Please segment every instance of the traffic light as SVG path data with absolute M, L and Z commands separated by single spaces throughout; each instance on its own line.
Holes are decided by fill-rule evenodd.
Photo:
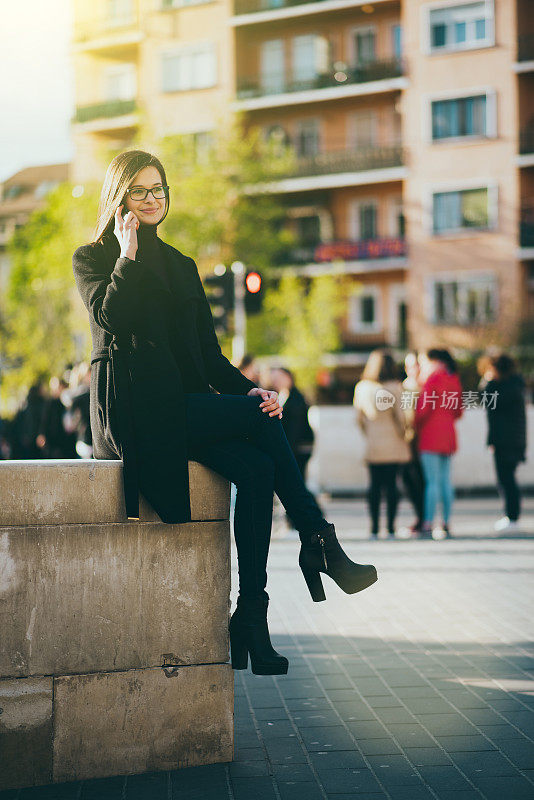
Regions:
M 225 270 L 224 272 L 212 274 L 205 277 L 203 282 L 207 298 L 210 305 L 214 322 L 215 330 L 218 336 L 228 332 L 229 323 L 228 314 L 233 310 L 234 304 L 234 280 L 231 272 Z
M 245 281 L 245 308 L 247 315 L 257 314 L 261 311 L 263 299 L 263 280 L 261 274 L 255 271 L 249 271 L 246 276 Z

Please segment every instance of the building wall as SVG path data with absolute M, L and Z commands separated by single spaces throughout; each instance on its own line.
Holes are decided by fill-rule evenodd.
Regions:
M 428 56 L 424 51 L 424 12 L 430 4 L 421 0 L 412 0 L 403 4 L 402 16 L 409 73 L 409 86 L 403 94 L 403 113 L 409 172 L 404 188 L 406 228 L 410 251 L 410 268 L 408 272 L 408 293 L 410 300 L 410 333 L 414 344 L 423 348 L 437 342 L 463 347 L 487 345 L 492 342 L 505 343 L 513 338 L 520 310 L 521 269 L 516 257 L 518 214 L 518 172 L 514 167 L 516 153 L 518 112 L 515 76 L 512 69 L 517 46 L 514 4 L 506 0 L 495 0 L 495 47 Z M 445 327 L 433 325 L 429 319 L 431 302 L 429 280 L 439 273 L 463 276 L 468 272 L 477 273 L 490 272 L 495 274 L 498 287 L 498 315 L 496 323 L 480 329 L 463 326 Z M 494 138 L 462 143 L 458 141 L 430 143 L 428 127 L 428 97 L 485 87 L 496 94 L 496 134 Z M 443 190 L 490 184 L 495 189 L 496 217 L 494 229 L 490 232 L 464 231 L 458 234 L 432 235 L 431 194 L 433 187 Z

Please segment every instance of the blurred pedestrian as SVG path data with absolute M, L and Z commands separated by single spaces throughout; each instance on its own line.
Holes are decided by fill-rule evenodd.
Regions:
M 293 373 L 288 369 L 280 367 L 271 370 L 271 383 L 274 390 L 278 392 L 279 402 L 283 410 L 282 424 L 288 440 L 304 480 L 306 479 L 306 471 L 308 462 L 312 455 L 314 440 L 314 433 L 308 418 L 309 407 L 304 396 L 296 386 Z
M 85 459 L 92 458 L 92 437 L 90 423 L 90 384 L 91 368 L 87 363 L 81 362 L 74 367 L 71 372 L 67 403 L 68 407 L 65 422 L 67 429 L 73 433 L 75 440 L 75 451 L 78 456 Z
M 67 459 L 76 457 L 74 435 L 66 429 L 65 423 L 66 407 L 61 397 L 69 385 L 61 378 L 54 376 L 49 380 L 49 395 L 44 402 L 36 443 L 39 449 L 41 458 L 54 459 Z
M 517 372 L 514 360 L 507 354 L 501 353 L 489 357 L 488 364 L 484 377 L 486 381 L 483 396 L 483 405 L 487 408 L 488 432 L 487 443 L 493 452 L 498 487 L 504 504 L 504 516 L 495 523 L 495 530 L 501 532 L 517 532 L 519 528 L 519 520 L 521 509 L 521 497 L 515 474 L 518 464 L 526 460 L 526 449 L 527 435 L 525 397 L 526 388 L 524 378 Z
M 43 381 L 39 380 L 31 386 L 24 403 L 15 416 L 11 430 L 12 442 L 12 459 L 38 459 L 42 457 L 40 448 L 37 443 L 37 439 L 40 433 L 41 422 L 46 401 L 45 386 Z
M 366 440 L 366 448 L 364 457 L 368 466 L 370 480 L 368 494 L 368 500 L 371 519 L 371 536 L 377 538 L 379 531 L 380 508 L 382 496 L 386 496 L 387 523 L 389 537 L 395 537 L 395 525 L 399 496 L 397 480 L 400 465 L 408 464 L 410 457 L 409 447 L 405 439 L 406 431 L 406 419 L 401 404 L 401 386 L 396 365 L 391 354 L 380 349 L 373 351 L 370 355 L 360 380 L 355 387 L 353 404 L 357 412 L 357 421 L 361 428 Z
M 434 348 L 419 356 L 422 388 L 416 404 L 415 419 L 415 428 L 425 481 L 423 526 L 420 534 L 421 538 L 450 538 L 450 518 L 454 496 L 450 473 L 451 457 L 457 449 L 455 422 L 462 414 L 462 388 L 457 373 L 456 362 L 447 350 Z M 442 507 L 443 523 L 441 527 L 433 527 L 437 504 L 440 498 Z
M 260 379 L 260 372 L 255 357 L 250 354 L 245 354 L 238 366 L 239 369 L 245 377 L 255 383 L 259 383 Z
M 417 443 L 417 436 L 415 430 L 415 413 L 416 401 L 421 388 L 419 381 L 420 375 L 420 369 L 416 352 L 409 352 L 405 358 L 405 366 L 406 378 L 403 382 L 403 393 L 407 401 L 403 403 L 403 408 L 406 418 L 406 438 L 410 451 L 410 461 L 403 465 L 401 471 L 402 479 L 406 494 L 412 504 L 416 517 L 415 521 L 411 527 L 412 536 L 420 533 L 423 524 L 424 502 L 424 476 Z

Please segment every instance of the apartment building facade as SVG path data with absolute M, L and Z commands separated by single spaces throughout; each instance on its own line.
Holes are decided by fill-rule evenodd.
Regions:
M 196 0 L 101 0 L 89 15 L 83 4 L 77 4 L 74 47 L 77 94 L 74 173 L 78 181 L 101 176 L 100 150 L 110 145 L 116 148 L 133 143 L 141 119 L 150 126 L 154 140 L 168 133 L 189 133 L 202 142 L 226 114 L 241 112 L 246 126 L 258 126 L 264 136 L 292 146 L 296 156 L 294 167 L 266 187 L 281 198 L 297 243 L 283 268 L 308 276 L 327 273 L 342 274 L 347 303 L 342 325 L 345 360 L 357 362 L 375 345 L 424 347 L 439 344 L 471 349 L 493 343 L 510 344 L 517 340 L 522 322 L 534 311 L 533 191 L 534 169 L 534 45 L 529 0 L 310 0 L 216 0 L 199 4 Z

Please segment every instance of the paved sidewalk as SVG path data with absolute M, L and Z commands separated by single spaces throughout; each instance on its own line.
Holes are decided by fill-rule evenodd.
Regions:
M 270 560 L 271 627 L 275 646 L 290 659 L 289 675 L 277 679 L 236 672 L 236 758 L 232 764 L 2 793 L 0 800 L 71 798 L 90 800 L 352 800 L 482 800 L 534 800 L 534 498 L 525 503 L 527 536 L 510 538 L 487 537 L 498 509 L 494 500 L 461 500 L 457 504 L 455 539 L 448 541 L 367 541 L 364 504 L 346 501 L 329 504 L 328 509 L 352 558 L 377 564 L 380 582 L 360 595 L 348 597 L 326 578 L 327 603 L 313 604 L 296 565 L 298 546 L 291 533 L 274 539 Z

